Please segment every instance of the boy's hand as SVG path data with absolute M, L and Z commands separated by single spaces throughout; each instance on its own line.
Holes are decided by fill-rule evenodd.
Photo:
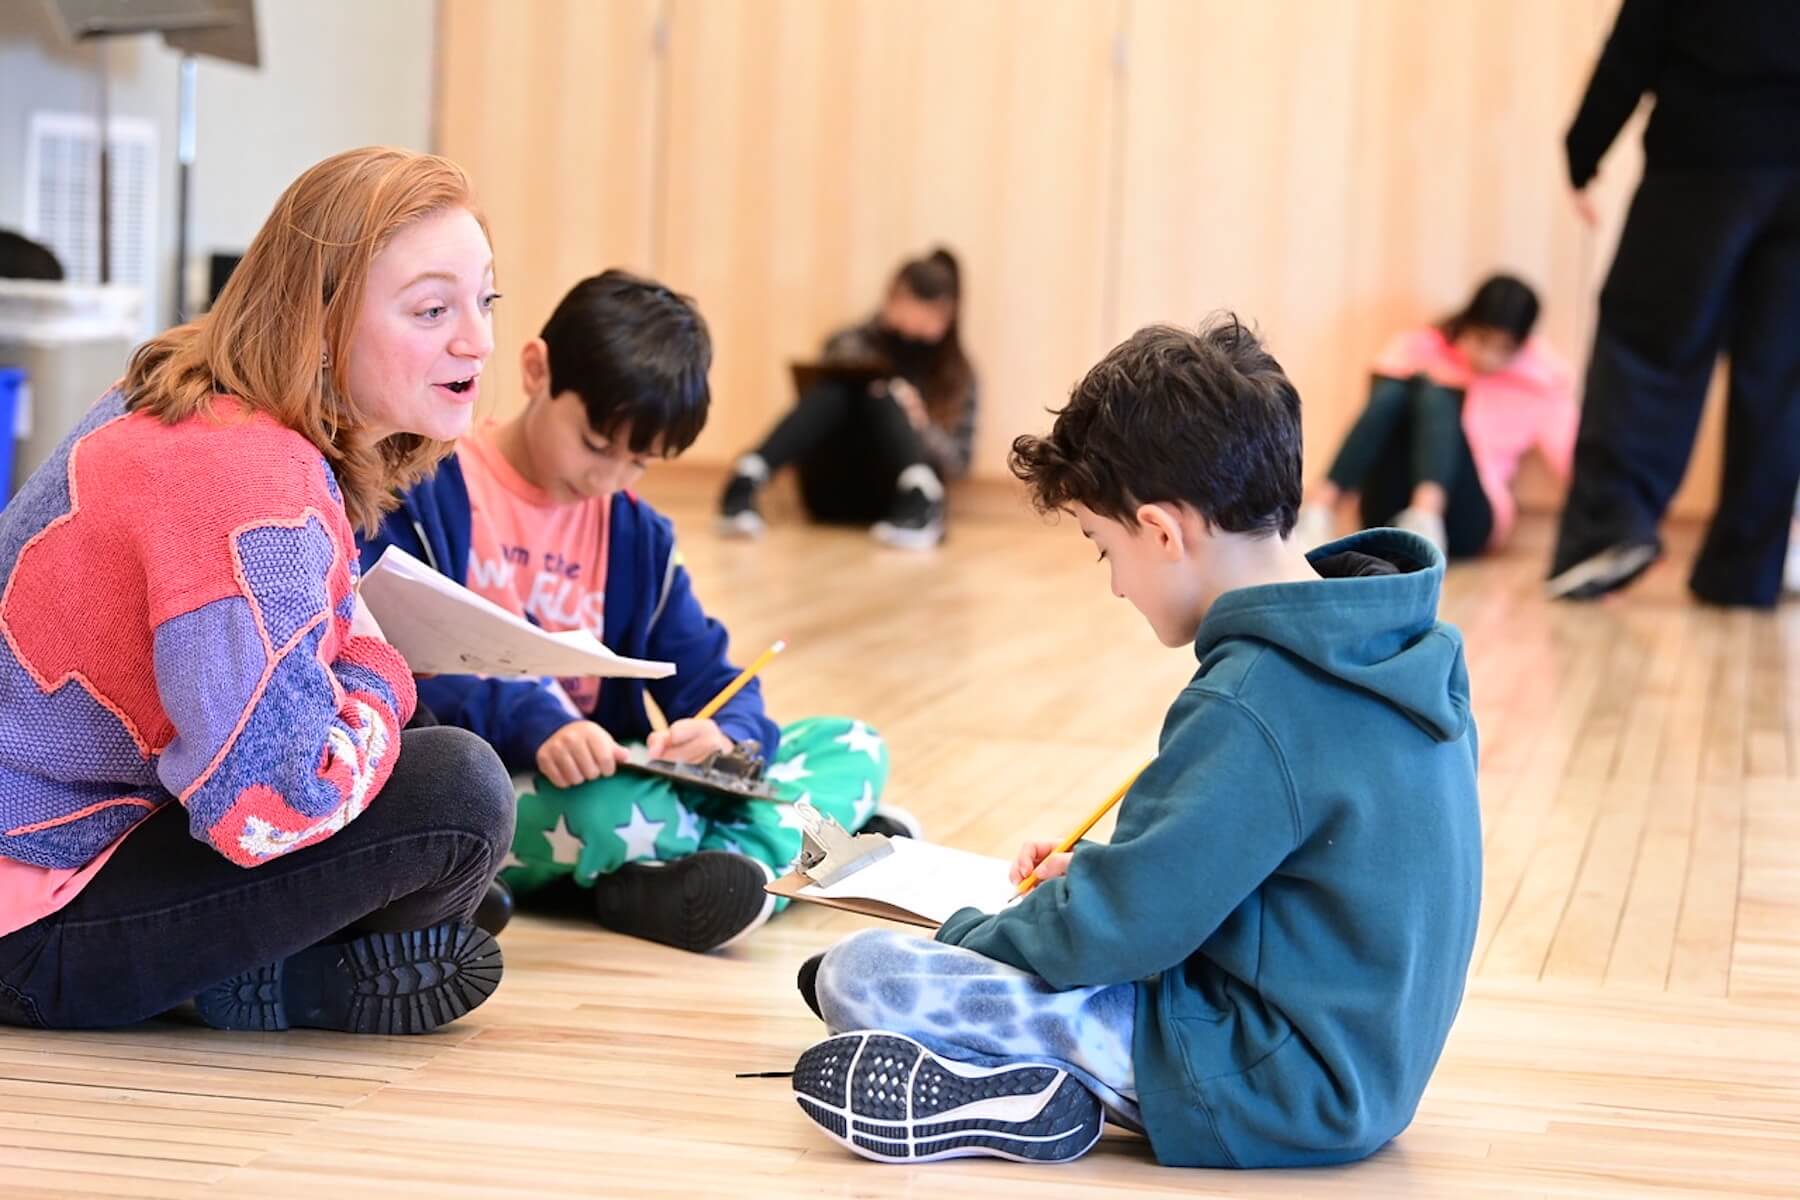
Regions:
M 901 409 L 915 430 L 923 430 L 930 421 L 919 391 L 914 385 L 904 378 L 896 378 L 888 382 L 888 394 Z
M 627 757 L 626 749 L 618 745 L 606 730 L 592 721 L 576 720 L 560 728 L 541 745 L 536 755 L 537 769 L 558 788 L 570 788 L 595 779 L 613 775 L 619 763 Z
M 647 740 L 647 751 L 652 758 L 685 763 L 697 763 L 715 751 L 729 751 L 734 745 L 713 720 L 685 718 L 673 722 L 666 731 L 653 732 Z
M 1066 874 L 1073 852 L 1054 853 L 1057 843 L 1046 841 L 1024 843 L 1009 873 L 1009 880 L 1016 886 L 1035 871 L 1040 882 Z

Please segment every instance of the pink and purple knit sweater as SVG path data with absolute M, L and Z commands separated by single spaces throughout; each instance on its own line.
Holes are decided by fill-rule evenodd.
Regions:
M 213 414 L 170 425 L 126 410 L 117 391 L 102 399 L 0 515 L 0 908 L 30 902 L 33 867 L 54 879 L 93 863 L 144 817 L 173 800 L 184 806 L 192 833 L 246 868 L 327 838 L 366 808 L 390 774 L 415 703 L 414 683 L 402 656 L 381 639 L 351 634 L 358 557 L 338 488 L 323 457 L 303 436 L 221 397 Z M 0 911 L 0 934 L 29 913 Z M 73 898 L 64 886 L 52 904 Z

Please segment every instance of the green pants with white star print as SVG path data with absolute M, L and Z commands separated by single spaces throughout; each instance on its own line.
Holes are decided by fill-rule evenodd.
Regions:
M 749 855 L 781 875 L 799 854 L 802 829 L 793 803 L 802 799 L 854 832 L 876 811 L 890 767 L 884 740 L 860 720 L 814 716 L 783 727 L 779 747 L 765 774 L 783 802 L 738 799 L 629 769 L 568 789 L 555 787 L 539 774 L 519 797 L 513 850 L 502 878 L 521 895 L 567 875 L 584 886 L 632 861 L 670 861 L 703 850 L 726 850 Z

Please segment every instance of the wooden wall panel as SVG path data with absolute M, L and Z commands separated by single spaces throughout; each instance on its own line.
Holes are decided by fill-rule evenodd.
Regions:
M 818 5 L 808 0 L 676 0 L 672 23 L 669 206 L 661 268 L 672 284 L 700 296 L 717 338 L 716 415 L 694 455 L 721 462 L 749 444 L 791 400 L 786 363 L 814 353 L 824 333 L 873 310 L 897 262 L 942 241 L 960 255 L 966 279 L 964 336 L 983 378 L 985 406 L 978 455 L 985 474 L 999 471 L 1007 441 L 1033 413 L 1065 395 L 1071 379 L 1100 349 L 1099 298 L 1104 257 L 1111 52 L 1117 5 L 1083 0 L 895 3 L 870 0 Z
M 487 0 L 443 0 L 439 15 L 438 148 L 470 171 L 495 244 L 498 285 L 505 296 L 496 309 L 497 352 L 483 379 L 483 410 L 509 412 L 518 404 L 518 347 L 536 333 L 570 285 L 613 264 L 647 272 L 654 267 L 651 245 L 657 134 L 658 66 L 652 47 L 660 0 L 533 0 L 527 5 Z
M 976 473 L 1001 478 L 1011 436 L 1041 429 L 1086 365 L 1133 328 L 1151 319 L 1190 323 L 1230 306 L 1262 327 L 1305 398 L 1309 476 L 1318 474 L 1361 404 L 1368 360 L 1392 331 L 1451 310 L 1485 272 L 1513 269 L 1542 292 L 1544 332 L 1582 369 L 1597 295 L 1641 161 L 1638 120 L 1621 135 L 1596 186 L 1604 221 L 1591 231 L 1572 216 L 1560 141 L 1616 7 L 1613 0 L 1529 0 L 1507 5 L 1401 0 L 981 0 L 533 0 L 444 0 L 439 105 L 442 147 L 473 171 L 494 227 L 506 299 L 490 404 L 515 404 L 515 351 L 572 281 L 612 263 L 651 271 L 698 297 L 716 335 L 715 417 L 691 457 L 721 465 L 752 441 L 791 403 L 786 363 L 811 354 L 828 330 L 870 312 L 898 259 L 943 241 L 962 256 L 969 291 L 964 333 L 985 384 Z M 1676 511 L 1704 512 L 1717 488 L 1717 396 Z M 1555 490 L 1528 474 L 1528 495 L 1553 503 Z

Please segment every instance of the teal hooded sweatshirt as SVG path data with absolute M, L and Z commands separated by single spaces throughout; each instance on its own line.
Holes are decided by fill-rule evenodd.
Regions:
M 1122 801 L 1112 842 L 1078 846 L 1068 871 L 997 915 L 963 909 L 942 926 L 937 937 L 1035 974 L 1061 989 L 1137 981 L 1133 1060 L 1143 1120 L 1157 1160 L 1168 1165 L 1256 1167 L 1341 1163 L 1369 1155 L 1409 1124 L 1460 1005 L 1476 929 L 1481 866 L 1476 740 L 1461 635 L 1435 618 L 1444 562 L 1430 543 L 1408 532 L 1376 529 L 1323 547 L 1309 556 L 1321 580 L 1243 588 L 1220 596 L 1196 634 L 1198 670 L 1167 713 L 1157 755 Z

